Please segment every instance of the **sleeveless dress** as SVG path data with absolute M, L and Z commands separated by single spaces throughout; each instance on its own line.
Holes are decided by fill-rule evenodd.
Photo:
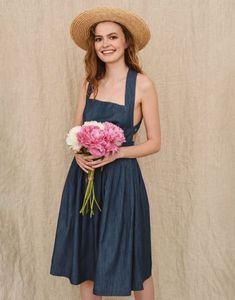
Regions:
M 101 211 L 95 205 L 92 219 L 88 214 L 84 216 L 79 212 L 81 208 L 86 186 L 86 174 L 79 166 L 74 157 L 70 166 L 65 182 L 60 205 L 50 271 L 51 275 L 68 277 L 71 284 L 77 285 L 86 280 L 94 281 L 93 294 L 101 296 L 130 296 L 132 291 L 138 291 L 143 290 L 143 282 L 151 276 L 152 268 L 150 218 L 149 203 L 145 185 L 138 162 L 136 158 L 120 158 L 95 170 L 94 184 L 95 192 Z M 136 80 L 137 73 L 134 69 L 129 68 L 126 79 L 125 92 L 125 105 L 89 98 L 90 92 L 90 83 L 88 86 L 86 103 L 83 114 L 83 121 L 109 121 L 121 127 L 124 131 L 126 142 L 121 146 L 129 146 L 134 145 L 133 136 L 138 130 L 142 121 L 135 125 L 133 124 Z

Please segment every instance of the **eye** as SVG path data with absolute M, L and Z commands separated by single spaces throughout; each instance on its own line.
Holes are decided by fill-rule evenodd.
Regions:
M 100 37 L 96 37 L 94 40 L 96 42 L 98 42 L 102 39 Z M 117 39 L 117 36 L 110 36 L 111 39 Z

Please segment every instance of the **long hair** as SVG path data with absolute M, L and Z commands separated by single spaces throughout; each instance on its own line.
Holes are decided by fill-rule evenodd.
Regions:
M 100 60 L 95 51 L 94 43 L 95 39 L 95 28 L 99 22 L 94 24 L 90 28 L 89 32 L 89 36 L 87 40 L 88 49 L 84 59 L 86 75 L 86 79 L 91 85 L 92 91 L 94 94 L 94 99 L 98 93 L 98 81 L 104 77 L 105 73 L 105 63 L 101 60 Z M 125 62 L 127 66 L 133 69 L 142 74 L 144 73 L 140 65 L 138 56 L 137 55 L 137 47 L 133 36 L 129 30 L 123 25 L 117 22 L 112 22 L 116 23 L 121 26 L 123 32 L 128 46 L 125 50 L 124 55 Z

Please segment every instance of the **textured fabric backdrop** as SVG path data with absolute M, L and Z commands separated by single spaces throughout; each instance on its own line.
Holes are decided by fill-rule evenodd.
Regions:
M 25 1 L 2 1 L 0 28 L 1 43 L 0 52 L 1 58 L 0 79 L 1 83 L 0 134 L 1 145 L 0 252 L 0 299 L 32 300 L 79 299 L 79 286 L 72 286 L 67 279 L 49 275 L 50 263 L 62 188 L 73 156 L 65 143 L 65 136 L 73 121 L 79 82 L 84 71 L 83 58 L 85 52 L 76 47 L 69 35 L 69 26 L 72 19 L 83 9 L 105 4 L 131 9 L 144 17 L 151 28 L 152 38 L 149 44 L 140 54 L 141 63 L 145 71 L 154 81 L 158 90 L 162 139 L 162 145 L 159 153 L 138 159 L 148 191 L 151 213 L 153 264 L 153 275 L 157 300 L 235 300 L 235 184 L 234 161 L 235 151 L 234 52 L 235 30 L 234 26 L 235 2 L 228 0 L 219 1 L 207 0 L 111 1 Z M 143 123 L 136 143 L 145 141 L 145 132 Z M 123 299 L 115 297 L 103 297 L 107 299 Z

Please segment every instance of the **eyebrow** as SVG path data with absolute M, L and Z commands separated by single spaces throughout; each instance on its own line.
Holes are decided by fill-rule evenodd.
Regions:
M 106 35 L 109 36 L 113 34 L 118 34 L 115 32 L 113 32 Z M 103 35 L 95 35 L 95 37 L 101 36 Z

